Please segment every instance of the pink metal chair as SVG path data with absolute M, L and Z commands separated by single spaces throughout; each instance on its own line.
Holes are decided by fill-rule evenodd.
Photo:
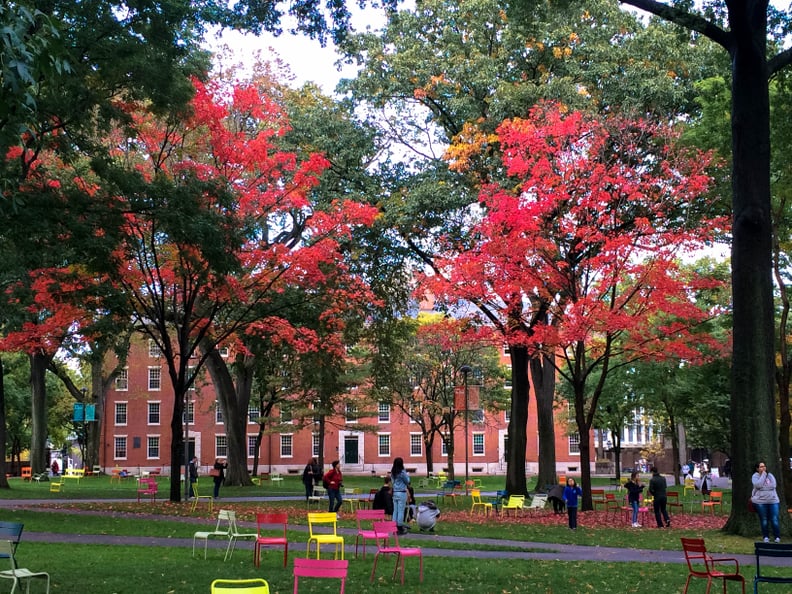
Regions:
M 374 561 L 370 581 L 373 583 L 378 559 L 380 555 L 396 555 L 396 564 L 392 578 L 395 578 L 397 571 L 401 565 L 401 584 L 404 585 L 405 564 L 404 557 L 418 557 L 420 565 L 420 581 L 423 582 L 423 562 L 421 549 L 416 547 L 411 548 L 401 547 L 398 540 L 398 528 L 395 521 L 376 522 L 376 520 L 373 525 L 378 548 Z
M 356 512 L 357 527 L 358 531 L 356 536 L 355 547 L 355 558 L 358 558 L 358 544 L 360 539 L 362 539 L 363 545 L 363 558 L 366 559 L 366 540 L 372 540 L 376 541 L 376 536 L 373 529 L 366 529 L 362 522 L 375 521 L 385 521 L 385 510 L 378 510 L 358 509 Z
M 254 546 L 254 563 L 256 567 L 260 567 L 261 546 L 284 546 L 284 553 L 283 566 L 286 567 L 288 555 L 288 545 L 287 534 L 288 514 L 284 513 L 256 513 L 257 533 L 257 537 Z M 282 526 L 282 534 L 265 534 L 264 531 L 266 525 L 273 525 Z
M 342 560 L 319 559 L 305 558 L 295 558 L 293 571 L 294 579 L 294 587 L 293 594 L 298 594 L 298 583 L 300 577 L 323 578 L 333 578 L 341 580 L 340 594 L 344 594 L 348 567 L 348 560 Z

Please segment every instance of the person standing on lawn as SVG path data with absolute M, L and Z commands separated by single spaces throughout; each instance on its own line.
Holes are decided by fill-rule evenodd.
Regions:
M 645 487 L 641 483 L 638 471 L 633 471 L 625 486 L 628 492 L 628 503 L 632 509 L 632 528 L 640 528 L 641 526 L 638 522 L 640 496 Z
M 651 467 L 652 476 L 649 482 L 648 491 L 653 498 L 653 508 L 656 521 L 658 528 L 670 528 L 670 518 L 667 509 L 667 482 L 664 476 L 661 475 L 656 467 Z
M 334 460 L 331 464 L 331 469 L 326 472 L 323 477 L 323 485 L 326 489 L 328 494 L 329 504 L 328 512 L 333 512 L 338 514 L 343 502 L 340 490 L 343 485 L 343 477 L 340 468 L 340 460 Z
M 304 484 L 306 501 L 308 501 L 309 497 L 313 495 L 315 485 L 321 477 L 321 470 L 315 457 L 312 457 L 306 465 L 302 475 L 302 481 Z
M 393 499 L 393 518 L 396 522 L 399 535 L 407 533 L 407 528 L 405 524 L 405 515 L 408 497 L 408 488 L 410 484 L 410 478 L 404 467 L 403 459 L 400 457 L 395 457 L 390 474 L 391 476 Z
M 574 531 L 577 527 L 578 498 L 582 496 L 582 489 L 577 485 L 575 479 L 570 477 L 567 480 L 566 488 L 565 486 L 562 499 L 566 506 L 568 516 L 569 528 Z
M 216 459 L 211 472 L 214 483 L 214 491 L 213 495 L 214 499 L 218 499 L 220 488 L 224 481 L 224 472 L 227 467 L 226 461 L 222 458 L 216 458 Z
M 768 471 L 764 462 L 757 462 L 756 471 L 752 476 L 753 491 L 751 496 L 751 500 L 759 516 L 762 535 L 764 542 L 769 542 L 769 526 L 772 526 L 773 534 L 776 543 L 780 543 L 779 505 L 780 501 L 776 491 L 777 484 L 774 475 Z

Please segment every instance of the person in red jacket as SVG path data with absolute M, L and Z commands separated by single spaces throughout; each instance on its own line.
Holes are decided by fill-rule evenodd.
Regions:
M 328 511 L 338 513 L 342 505 L 341 489 L 343 485 L 343 478 L 341 473 L 339 460 L 334 460 L 331 465 L 331 469 L 326 472 L 323 477 L 323 485 L 327 490 L 329 501 L 329 507 Z

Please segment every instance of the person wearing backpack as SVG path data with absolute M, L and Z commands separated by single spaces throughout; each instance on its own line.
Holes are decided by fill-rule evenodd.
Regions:
M 333 512 L 338 514 L 343 502 L 341 494 L 341 489 L 343 485 L 343 478 L 341 473 L 339 460 L 334 460 L 331 464 L 331 469 L 326 472 L 323 476 L 323 485 L 328 492 L 329 506 L 328 511 Z

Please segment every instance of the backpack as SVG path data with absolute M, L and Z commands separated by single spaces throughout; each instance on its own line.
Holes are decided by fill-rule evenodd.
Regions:
M 330 484 L 327 477 L 328 473 L 325 473 L 322 478 L 322 484 L 324 489 L 328 489 L 330 488 Z

